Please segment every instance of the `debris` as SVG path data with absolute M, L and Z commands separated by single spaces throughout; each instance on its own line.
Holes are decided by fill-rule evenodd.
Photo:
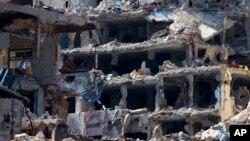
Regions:
M 2 124 L 0 131 L 1 140 L 13 140 L 22 141 L 27 140 L 32 141 L 39 140 L 43 141 L 52 140 L 66 141 L 119 140 L 183 141 L 214 140 L 225 141 L 229 139 L 229 126 L 233 124 L 249 124 L 249 86 L 250 74 L 249 69 L 248 24 L 249 5 L 245 0 L 225 2 L 212 0 L 118 0 L 44 0 L 31 3 L 16 0 L 14 1 L 3 1 L 0 5 L 1 31 L 0 68 L 0 120 Z

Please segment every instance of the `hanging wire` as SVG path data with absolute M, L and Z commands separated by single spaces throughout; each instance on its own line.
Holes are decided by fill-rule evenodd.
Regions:
M 25 105 L 24 101 L 22 101 L 24 105 L 24 109 L 27 116 L 29 120 L 31 127 L 31 131 L 33 135 L 34 129 L 31 119 L 25 106 Z M 18 79 L 19 87 L 19 95 L 20 93 L 22 88 L 21 87 L 20 79 Z M 22 97 L 22 99 L 24 99 L 23 95 L 21 95 Z

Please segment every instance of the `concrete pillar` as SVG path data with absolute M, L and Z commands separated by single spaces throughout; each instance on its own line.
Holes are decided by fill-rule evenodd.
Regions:
M 160 78 L 159 81 L 160 90 L 159 88 L 160 98 L 160 109 L 165 108 L 166 108 L 167 104 L 167 99 L 165 98 L 164 91 L 164 78 Z
M 89 31 L 83 31 L 80 36 L 81 40 L 80 38 L 81 42 L 81 47 L 83 47 L 88 45 L 92 42 L 90 42 L 90 38 Z
M 76 46 L 74 46 L 74 42 L 76 34 L 77 33 L 70 33 L 68 34 L 69 42 L 68 40 L 69 46 L 68 44 L 68 49 L 72 49 Z
M 221 95 L 221 99 L 220 112 L 221 120 L 224 121 L 230 118 L 234 115 L 236 114 L 235 106 L 235 102 L 233 97 L 231 97 L 231 86 L 232 76 L 230 71 L 224 66 L 222 70 L 221 69 L 220 79 Z
M 44 92 L 42 88 L 40 87 L 39 86 L 38 91 L 37 89 L 35 96 L 36 94 L 36 113 L 39 118 L 43 113 L 44 115 L 45 109 L 44 96 Z
M 96 30 L 91 30 L 91 31 L 93 38 L 97 44 L 101 44 L 101 41 L 98 35 Z
M 186 48 L 186 61 L 189 67 L 190 66 L 192 65 L 193 57 L 193 53 L 192 46 L 193 45 L 189 44 L 188 45 Z
M 75 98 L 75 113 L 83 112 L 82 111 L 82 101 L 80 96 L 76 97 Z
M 119 107 L 123 109 L 126 109 L 127 107 L 127 100 L 126 102 L 128 92 L 127 91 L 127 85 L 122 85 L 120 90 L 121 90 L 122 97 L 119 103 Z
M 161 97 L 160 92 L 160 87 L 159 82 L 157 82 L 155 87 L 156 91 L 155 100 L 155 111 L 159 111 L 160 109 L 160 101 Z
M 40 47 L 36 47 L 33 49 L 32 64 L 32 68 L 33 74 L 39 82 L 40 84 L 45 85 L 51 85 L 56 83 L 56 74 L 58 67 L 57 69 L 58 55 L 57 53 L 58 49 L 58 35 L 56 34 L 47 34 L 43 39 L 43 40 L 40 45 Z M 39 54 L 38 52 L 37 54 L 37 49 L 39 49 L 40 48 Z
M 84 112 L 88 111 L 89 110 L 89 106 L 84 103 L 84 101 L 83 101 L 81 96 L 77 96 L 76 98 L 75 96 L 75 113 Z
M 194 104 L 194 76 L 191 74 L 190 74 L 185 77 L 187 78 L 189 85 L 188 91 L 189 103 L 189 107 L 192 107 Z
M 118 54 L 116 53 L 112 53 L 112 59 L 111 64 L 114 65 L 118 65 Z
M 148 59 L 150 60 L 154 60 L 155 58 L 155 51 L 148 51 Z
M 194 39 L 194 58 L 195 60 L 199 58 L 198 54 L 199 52 L 199 46 L 195 43 L 198 42 L 198 40 L 196 36 Z
M 33 49 L 33 58 L 34 58 L 38 59 L 40 54 L 41 39 L 41 25 L 39 21 L 37 21 L 35 25 L 36 26 L 35 31 L 35 45 Z

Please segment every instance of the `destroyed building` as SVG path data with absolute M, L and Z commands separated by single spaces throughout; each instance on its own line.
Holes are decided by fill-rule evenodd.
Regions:
M 169 140 L 203 140 L 210 139 L 209 133 L 215 130 L 214 127 L 219 123 L 230 123 L 235 115 L 245 115 L 250 98 L 249 91 L 250 87 L 249 56 L 249 45 L 250 41 L 249 28 L 249 2 L 245 0 L 35 0 L 31 1 L 11 0 L 1 0 L 0 9 L 1 31 L 0 35 L 1 47 L 0 57 L 1 65 L 1 88 L 4 104 L 0 108 L 8 114 L 0 114 L 0 120 L 9 122 L 5 125 L 12 127 L 6 130 L 2 126 L 0 133 L 2 140 L 23 140 L 50 139 L 58 141 L 70 139 L 79 140 Z M 13 111 L 13 100 L 19 104 L 20 112 Z M 224 131 L 220 130 L 220 134 L 227 135 L 228 130 Z M 216 135 L 213 139 L 219 140 Z M 3 137 L 1 133 L 5 133 Z

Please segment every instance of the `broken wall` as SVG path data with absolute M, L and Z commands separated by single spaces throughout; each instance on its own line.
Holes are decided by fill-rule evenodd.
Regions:
M 6 141 L 11 139 L 16 133 L 20 133 L 21 121 L 23 114 L 23 104 L 20 100 L 7 98 L 0 98 L 0 141 Z

